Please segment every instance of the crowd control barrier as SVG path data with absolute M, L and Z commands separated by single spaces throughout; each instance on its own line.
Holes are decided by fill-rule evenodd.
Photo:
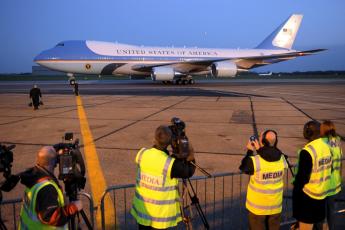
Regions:
M 204 176 L 192 177 L 191 180 L 197 194 L 201 207 L 207 218 L 211 229 L 248 229 L 247 215 L 247 211 L 245 207 L 246 192 L 249 179 L 249 176 L 238 172 L 234 173 L 226 173 L 214 174 L 211 179 Z M 134 219 L 130 213 L 131 205 L 135 190 L 135 184 L 109 186 L 104 193 L 100 205 L 101 213 L 102 229 L 109 229 L 109 221 L 105 218 L 107 210 L 105 210 L 105 197 L 110 196 L 112 200 L 115 213 L 115 225 L 112 229 L 137 229 L 137 225 Z M 284 178 L 284 192 L 283 207 L 281 225 L 281 229 L 288 229 L 295 221 L 292 217 L 292 204 L 291 199 L 292 195 L 291 172 L 287 168 Z M 196 210 L 192 208 L 192 219 L 193 229 L 203 229 L 203 225 L 197 214 Z M 345 197 L 344 188 L 337 204 L 338 214 L 344 217 L 345 202 L 341 202 Z M 184 223 L 180 223 L 175 229 L 185 229 Z M 185 207 L 188 207 L 190 200 L 188 199 L 183 202 Z M 190 213 L 190 208 L 186 208 L 187 213 Z M 342 170 L 343 179 L 345 178 L 344 171 Z M 344 164 L 345 159 L 341 160 Z M 182 186 L 180 182 L 180 191 Z

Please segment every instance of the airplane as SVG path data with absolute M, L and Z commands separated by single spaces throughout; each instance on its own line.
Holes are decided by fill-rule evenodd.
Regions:
M 301 14 L 293 14 L 285 21 L 257 46 L 252 49 L 228 49 L 194 48 L 152 47 L 131 45 L 127 44 L 97 41 L 83 40 L 73 40 L 60 42 L 54 47 L 42 52 L 34 58 L 34 62 L 40 65 L 53 70 L 65 72 L 69 77 L 70 84 L 75 84 L 75 79 L 74 74 L 117 75 L 142 76 L 150 77 L 154 81 L 160 81 L 164 83 L 185 84 L 194 84 L 193 76 L 210 74 L 214 77 L 222 77 L 226 78 L 235 77 L 238 73 L 251 70 L 250 69 L 284 61 L 324 51 L 326 49 L 317 49 L 301 51 L 292 49 L 293 45 L 303 17 Z

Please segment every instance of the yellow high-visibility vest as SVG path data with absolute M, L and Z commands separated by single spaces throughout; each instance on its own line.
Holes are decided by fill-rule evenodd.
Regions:
M 39 219 L 36 211 L 37 197 L 39 191 L 46 186 L 51 185 L 55 188 L 58 194 L 58 206 L 63 208 L 64 204 L 64 197 L 62 192 L 58 186 L 54 181 L 46 179 L 36 184 L 30 188 L 25 188 L 23 203 L 21 208 L 20 217 L 20 221 L 18 229 L 21 230 L 28 230 L 35 229 L 40 230 L 63 229 L 68 229 L 68 224 L 60 227 L 43 224 Z
M 308 183 L 304 185 L 303 190 L 305 194 L 314 199 L 321 200 L 327 197 L 329 193 L 332 189 L 330 181 L 331 177 L 332 159 L 330 149 L 327 143 L 327 140 L 323 138 L 319 138 L 307 144 L 303 149 L 307 151 L 310 155 L 312 159 L 312 163 L 313 163 L 311 175 Z
M 283 155 L 279 161 L 271 162 L 265 161 L 260 155 L 256 155 L 251 157 L 253 162 L 254 170 L 254 174 L 250 176 L 250 180 L 248 184 L 246 204 L 246 208 L 251 212 L 256 215 L 271 215 L 279 213 L 282 211 L 283 192 L 283 188 L 284 184 L 283 181 L 285 170 L 288 167 L 285 159 Z
M 330 183 L 331 189 L 328 195 L 331 196 L 337 194 L 341 191 L 342 179 L 341 173 L 342 163 L 342 150 L 340 145 L 341 141 L 339 137 L 335 137 L 337 138 L 330 138 L 328 142 L 330 149 L 332 157 L 332 171 Z
M 167 155 L 166 153 L 155 148 L 149 149 L 141 149 L 136 156 L 136 162 L 138 167 L 137 172 L 136 188 L 132 206 L 131 213 L 139 224 L 159 229 L 167 228 L 175 226 L 182 220 L 180 212 L 180 199 L 178 191 L 178 179 L 172 179 L 170 178 L 172 166 L 175 159 Z

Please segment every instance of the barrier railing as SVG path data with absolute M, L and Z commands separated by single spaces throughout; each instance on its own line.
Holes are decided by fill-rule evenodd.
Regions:
M 0 220 L 2 220 L 7 229 L 17 229 L 18 227 L 19 217 L 22 200 L 21 198 L 19 198 L 15 199 L 3 200 L 0 204 Z M 84 199 L 88 201 L 87 203 L 83 202 L 84 209 L 86 213 L 87 214 L 92 226 L 94 226 L 94 205 L 93 200 L 90 194 L 84 192 L 80 192 L 78 195 Z M 87 205 L 84 204 L 89 204 Z
M 247 216 L 247 212 L 245 206 L 246 192 L 249 179 L 249 175 L 239 173 L 224 173 L 212 175 L 212 178 L 201 176 L 191 178 L 192 183 L 199 199 L 200 204 L 208 220 L 211 229 L 248 229 Z M 132 197 L 134 196 L 135 184 L 112 186 L 108 187 L 104 193 L 100 204 L 102 229 L 137 229 L 137 225 L 134 219 L 130 213 Z M 292 192 L 292 186 L 291 182 L 292 176 L 290 171 L 286 169 L 284 181 L 284 195 L 281 227 L 286 228 L 296 221 L 292 217 L 292 204 L 291 200 Z M 105 196 L 111 196 L 115 212 L 115 226 L 109 226 L 105 217 L 106 212 L 104 202 Z M 202 223 L 198 216 L 194 215 L 192 222 L 194 229 L 203 229 Z M 184 207 L 191 203 L 189 199 L 183 201 Z M 180 223 L 175 229 L 184 228 L 184 224 Z M 345 193 L 343 191 L 341 196 L 345 197 Z M 343 178 L 345 177 L 343 169 L 342 171 Z M 196 215 L 196 209 L 192 212 Z M 180 182 L 180 191 L 182 186 Z

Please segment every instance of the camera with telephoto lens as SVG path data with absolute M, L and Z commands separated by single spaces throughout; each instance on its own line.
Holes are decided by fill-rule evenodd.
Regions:
M 71 200 L 75 200 L 77 198 L 77 194 L 79 190 L 84 189 L 86 181 L 85 174 L 85 166 L 83 158 L 79 149 L 79 139 L 76 139 L 73 143 L 73 133 L 65 133 L 64 139 L 64 143 L 55 144 L 54 147 L 58 153 L 57 162 L 59 166 L 59 173 L 58 178 L 64 182 L 65 186 L 65 190 L 67 195 Z
M 17 146 L 13 145 L 8 146 L 2 145 L 0 143 L 0 173 L 3 173 L 3 178 L 4 176 L 5 180 L 0 182 L 0 204 L 2 201 L 2 191 L 9 192 L 16 186 L 20 179 L 21 178 L 17 175 L 13 175 L 12 176 L 11 171 L 13 160 L 13 154 L 12 150 Z M 1 221 L 1 216 L 0 219 Z
M 172 139 L 171 144 L 174 158 L 175 157 L 181 159 L 185 159 L 189 156 L 190 152 L 189 143 L 188 137 L 186 136 L 185 129 L 186 126 L 184 120 L 183 122 L 180 118 L 174 117 L 171 120 L 171 124 L 169 127 L 172 132 Z

